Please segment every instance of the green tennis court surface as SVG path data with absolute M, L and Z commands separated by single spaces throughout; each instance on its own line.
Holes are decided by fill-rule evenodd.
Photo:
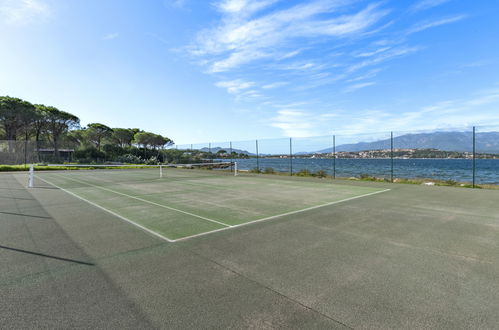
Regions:
M 165 170 L 165 174 L 161 179 L 156 168 L 149 169 L 85 170 L 46 172 L 38 172 L 36 176 L 37 184 L 52 185 L 107 211 L 153 234 L 170 241 L 182 239 L 228 229 L 255 222 L 263 221 L 298 212 L 305 212 L 311 209 L 383 192 L 387 189 L 332 184 L 326 181 L 313 182 L 296 180 L 290 181 L 264 176 L 232 175 L 227 171 L 170 168 Z
M 499 191 L 371 182 L 337 181 L 274 175 L 242 175 L 234 178 L 229 172 L 166 170 L 164 178 L 159 179 L 158 169 L 121 172 L 115 170 L 36 172 L 35 188 L 26 188 L 28 173 L 0 173 L 0 329 L 48 329 L 71 328 L 114 329 L 473 329 L 495 329 L 499 323 L 499 207 Z M 196 233 L 205 235 L 172 243 L 161 239 L 125 221 L 120 217 L 146 224 L 172 240 Z M 198 216 L 220 221 L 235 227 L 228 227 L 201 220 Z M 287 212 L 296 212 L 256 223 L 252 221 Z M 175 212 L 166 206 L 197 215 Z M 60 186 L 64 191 L 41 180 Z

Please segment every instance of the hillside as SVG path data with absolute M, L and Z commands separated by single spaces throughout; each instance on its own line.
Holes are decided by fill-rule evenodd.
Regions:
M 472 152 L 472 132 L 437 132 L 435 133 L 430 133 L 408 134 L 399 136 L 394 138 L 394 148 L 401 149 L 434 149 L 446 151 Z M 499 153 L 499 132 L 476 133 L 476 151 L 483 153 Z M 336 147 L 336 152 L 352 152 L 368 150 L 390 149 L 390 139 L 386 139 L 372 142 L 361 142 L 353 144 L 341 144 Z M 315 152 L 320 153 L 328 153 L 332 152 L 332 148 L 327 148 Z

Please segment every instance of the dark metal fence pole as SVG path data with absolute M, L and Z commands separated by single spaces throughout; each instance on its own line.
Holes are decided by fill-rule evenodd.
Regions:
M 209 143 L 209 158 L 211 163 L 213 163 L 213 158 L 211 150 L 211 143 Z
M 476 168 L 476 129 L 474 125 L 473 128 L 473 149 L 472 168 L 472 187 L 475 188 L 475 184 Z
M 335 135 L 333 135 L 333 179 L 337 178 L 336 177 L 336 148 L 335 139 Z
M 292 177 L 293 173 L 293 164 L 292 159 L 293 161 L 292 145 L 292 138 L 290 138 L 289 143 L 290 141 L 290 146 L 289 144 L 290 150 L 290 174 Z
M 232 142 L 230 142 L 230 155 L 231 163 L 230 167 L 231 169 L 231 173 L 233 170 L 233 161 L 234 163 L 233 155 L 232 146 Z
M 256 146 L 256 155 L 257 173 L 260 173 L 259 160 L 259 151 L 258 140 L 255 140 Z
M 391 158 L 391 181 L 393 184 L 394 180 L 394 160 L 393 143 L 393 132 L 391 132 L 391 154 L 390 152 Z
M 28 142 L 26 138 L 24 148 L 24 167 L 26 167 L 27 161 L 27 154 Z

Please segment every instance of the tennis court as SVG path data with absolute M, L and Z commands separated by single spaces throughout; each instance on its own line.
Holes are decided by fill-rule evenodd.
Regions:
M 493 190 L 351 181 L 242 173 L 235 177 L 228 171 L 181 169 L 166 169 L 161 179 L 158 168 L 117 170 L 35 171 L 35 188 L 26 188 L 28 173 L 0 173 L 0 306 L 2 313 L 0 328 L 12 329 L 69 328 L 122 329 L 193 328 L 286 329 L 491 329 L 499 325 L 499 213 L 497 205 L 499 191 Z
M 229 171 L 200 169 L 176 168 L 163 169 L 160 177 L 158 168 L 148 168 L 54 171 L 37 172 L 35 179 L 38 186 L 49 185 L 59 188 L 136 226 L 168 241 L 174 241 L 268 220 L 287 215 L 358 198 L 366 197 L 388 190 L 371 187 L 359 187 L 343 185 L 332 185 L 330 181 L 319 182 L 280 180 L 271 176 L 234 175 Z

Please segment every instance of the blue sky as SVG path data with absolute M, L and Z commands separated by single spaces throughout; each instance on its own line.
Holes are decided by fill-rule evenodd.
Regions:
M 80 116 L 83 125 L 93 122 L 101 122 L 113 127 L 137 127 L 165 135 L 180 143 L 239 140 L 270 137 L 327 135 L 333 132 L 348 133 L 415 130 L 495 124 L 499 123 L 499 0 L 468 1 L 464 0 L 374 1 L 348 0 L 205 0 L 0 0 L 0 94 L 20 97 L 35 103 L 52 105 Z

